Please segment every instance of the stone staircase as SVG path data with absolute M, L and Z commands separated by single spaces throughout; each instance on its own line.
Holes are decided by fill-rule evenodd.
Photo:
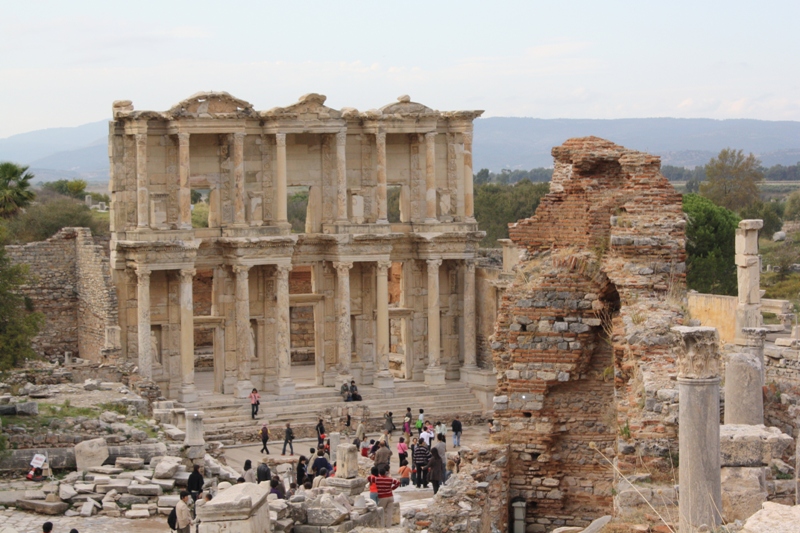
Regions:
M 368 408 L 369 414 L 364 421 L 368 432 L 382 431 L 384 411 L 393 411 L 395 425 L 400 429 L 406 408 L 410 406 L 416 417 L 420 408 L 425 410 L 426 418 L 433 422 L 441 419 L 449 424 L 457 413 L 466 425 L 485 421 L 484 410 L 477 398 L 464 383 L 454 381 L 441 388 L 430 388 L 419 382 L 400 382 L 396 383 L 394 397 L 384 396 L 380 389 L 364 386 L 359 388 L 365 401 L 348 403 L 343 402 L 337 391 L 328 387 L 298 387 L 295 398 L 290 400 L 282 399 L 269 395 L 262 395 L 259 413 L 255 420 L 251 420 L 249 400 L 237 399 L 232 396 L 201 392 L 198 401 L 190 404 L 178 404 L 182 408 L 203 410 L 206 441 L 219 441 L 227 445 L 258 440 L 257 432 L 263 420 L 268 420 L 272 437 L 271 443 L 282 444 L 283 430 L 287 421 L 291 423 L 297 439 L 316 436 L 314 428 L 320 416 L 330 412 L 331 407 L 350 408 L 353 433 L 358 423 L 355 413 L 357 408 L 364 406 Z M 328 432 L 341 430 L 338 415 L 332 421 L 327 416 L 325 422 Z

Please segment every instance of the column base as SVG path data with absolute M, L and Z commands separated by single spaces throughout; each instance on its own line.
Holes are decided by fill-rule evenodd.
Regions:
M 445 371 L 438 367 L 430 367 L 425 369 L 423 373 L 424 377 L 425 384 L 429 386 L 444 386 L 446 382 L 445 379 Z
M 249 380 L 240 380 L 235 383 L 234 389 L 234 396 L 237 398 L 247 398 L 250 394 L 254 387 L 253 383 Z
M 291 378 L 280 378 L 277 382 L 276 392 L 279 398 L 293 398 L 295 395 L 295 384 Z
M 194 384 L 190 384 L 188 385 L 183 385 L 180 390 L 178 394 L 178 400 L 183 403 L 189 403 L 196 402 L 198 399 L 196 388 Z
M 389 224 L 389 223 L 388 219 L 378 219 L 376 222 L 376 224 L 383 225 Z
M 390 390 L 395 388 L 394 380 L 394 376 L 390 372 L 386 371 L 380 371 L 374 376 L 373 385 L 375 388 L 387 390 L 388 389 Z
M 438 219 L 434 218 L 426 218 L 424 221 L 425 224 L 439 224 L 440 222 Z

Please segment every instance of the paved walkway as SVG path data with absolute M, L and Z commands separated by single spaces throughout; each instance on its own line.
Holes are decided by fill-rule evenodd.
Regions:
M 44 522 L 51 521 L 54 525 L 53 533 L 68 533 L 73 528 L 77 529 L 79 533 L 121 533 L 133 531 L 140 533 L 164 533 L 169 531 L 166 521 L 166 516 L 157 515 L 148 519 L 142 519 L 134 520 L 122 518 L 113 518 L 101 516 L 95 516 L 91 518 L 58 516 L 53 517 L 13 510 L 2 510 L 0 514 L 0 533 L 7 533 L 7 528 L 12 528 L 18 533 L 40 533 Z

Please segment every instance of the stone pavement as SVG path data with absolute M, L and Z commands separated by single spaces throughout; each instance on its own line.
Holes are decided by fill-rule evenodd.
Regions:
M 81 533 L 119 533 L 136 530 L 137 533 L 162 533 L 168 530 L 165 516 L 157 515 L 149 519 L 134 520 L 122 518 L 114 518 L 103 516 L 94 516 L 90 518 L 77 516 L 73 517 L 58 516 L 54 517 L 7 509 L 0 512 L 0 532 L 4 532 L 4 528 L 12 528 L 19 533 L 39 533 L 44 522 L 49 521 L 54 524 L 54 533 L 68 533 L 73 527 Z

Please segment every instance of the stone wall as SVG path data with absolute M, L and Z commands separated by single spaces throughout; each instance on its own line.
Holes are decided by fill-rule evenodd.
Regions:
M 97 361 L 104 355 L 113 355 L 118 347 L 118 337 L 114 331 L 108 331 L 108 327 L 115 329 L 118 322 L 118 305 L 116 291 L 112 283 L 108 255 L 108 239 L 102 239 L 96 242 L 87 228 L 76 228 L 76 260 L 78 303 L 77 313 L 78 321 L 78 353 L 82 358 Z
M 721 342 L 726 343 L 733 342 L 736 330 L 735 321 L 738 298 L 734 296 L 729 296 L 699 293 L 691 291 L 687 294 L 688 302 L 688 309 L 692 319 L 699 320 L 700 324 L 717 328 Z
M 653 479 L 671 476 L 670 452 L 677 449 L 677 409 L 673 410 L 675 361 L 671 349 L 676 341 L 669 327 L 683 322 L 685 238 L 681 197 L 660 173 L 660 158 L 620 147 L 599 138 L 572 139 L 553 149 L 555 168 L 550 192 L 542 201 L 534 217 L 510 225 L 510 239 L 527 251 L 501 301 L 492 347 L 498 378 L 493 441 L 510 444 L 510 499 L 522 498 L 527 501 L 529 531 L 548 531 L 562 524 L 588 525 L 595 517 L 611 512 L 614 473 L 604 455 L 626 474 L 643 467 L 653 473 Z
M 292 364 L 313 365 L 315 361 L 315 351 L 314 308 L 311 306 L 296 306 L 290 308 L 290 322 L 291 350 Z

